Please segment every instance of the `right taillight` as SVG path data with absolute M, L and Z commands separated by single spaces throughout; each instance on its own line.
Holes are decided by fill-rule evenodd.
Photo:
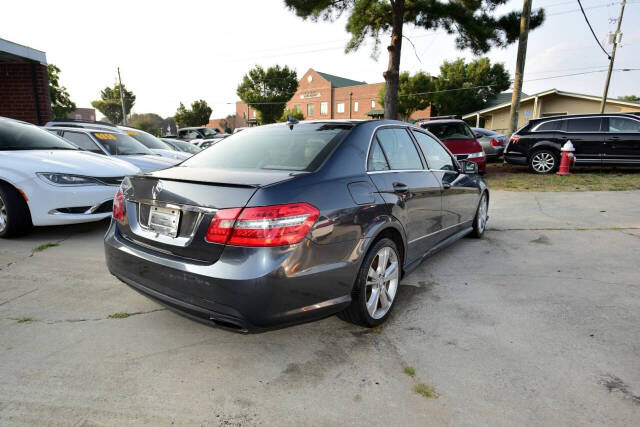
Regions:
M 298 243 L 304 238 L 319 217 L 319 210 L 308 203 L 293 203 L 288 204 L 246 208 L 242 210 L 238 208 L 221 210 L 216 213 L 207 231 L 206 240 L 210 242 L 239 246 L 259 247 L 288 245 Z
M 124 221 L 125 216 L 124 213 L 124 199 L 123 194 L 120 188 L 119 188 L 116 193 L 114 197 L 112 214 L 115 219 L 121 222 Z
M 490 145 L 495 147 L 503 145 L 501 141 L 497 139 L 493 138 L 490 142 Z

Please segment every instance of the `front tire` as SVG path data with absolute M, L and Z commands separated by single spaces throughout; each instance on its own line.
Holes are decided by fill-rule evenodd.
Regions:
M 529 167 L 532 172 L 539 174 L 549 174 L 554 172 L 558 169 L 559 165 L 559 155 L 555 152 L 551 150 L 546 149 L 542 149 L 534 152 L 531 156 L 529 160 Z
M 401 267 L 401 258 L 394 241 L 388 238 L 383 238 L 374 244 L 367 253 L 358 274 L 352 294 L 352 301 L 350 306 L 337 316 L 343 320 L 366 327 L 375 327 L 385 322 L 391 312 L 399 286 Z
M 16 189 L 6 184 L 0 183 L 0 238 L 14 237 L 26 234 L 32 227 L 31 219 L 28 207 L 24 199 Z

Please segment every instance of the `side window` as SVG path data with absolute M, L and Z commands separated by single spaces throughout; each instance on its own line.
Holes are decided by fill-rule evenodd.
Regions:
M 374 138 L 368 162 L 368 171 L 378 171 L 389 170 L 389 166 L 386 159 L 384 154 L 377 140 Z
M 415 146 L 409 135 L 405 129 L 397 128 L 388 128 L 377 131 L 376 136 L 389 163 L 390 168 L 394 170 L 408 170 L 423 169 L 423 165 Z
M 100 154 L 105 154 L 91 139 L 88 135 L 81 133 L 65 131 L 64 138 L 80 148 L 84 150 L 89 151 Z
M 553 131 L 555 131 L 562 130 L 563 126 L 563 120 L 554 120 L 540 124 L 536 129 L 536 132 Z
M 422 132 L 413 132 L 424 155 L 431 169 L 436 170 L 455 171 L 456 169 L 454 165 L 453 160 L 447 151 L 435 140 L 431 137 L 423 133 Z
M 609 132 L 640 132 L 640 121 L 625 118 L 615 117 L 609 117 Z
M 570 119 L 567 122 L 567 132 L 600 132 L 600 126 L 601 118 L 597 117 L 598 118 L 592 118 Z

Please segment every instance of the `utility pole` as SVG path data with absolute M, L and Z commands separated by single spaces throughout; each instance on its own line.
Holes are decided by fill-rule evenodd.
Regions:
M 620 31 L 621 27 L 621 24 L 626 3 L 626 0 L 622 0 L 620 15 L 618 19 L 616 32 L 613 38 L 613 47 L 612 52 L 610 58 L 610 62 L 606 79 L 603 95 L 601 102 L 601 107 L 600 112 L 604 114 L 610 81 L 614 63 L 617 47 L 617 46 L 621 39 L 621 35 Z
M 532 4 L 532 0 L 524 0 L 522 14 L 520 24 L 520 32 L 517 56 L 516 69 L 514 79 L 510 115 L 508 135 L 513 134 L 517 128 L 518 120 L 518 112 L 520 105 L 521 93 L 523 81 L 523 76 L 525 65 L 529 28 Z
M 117 68 L 118 72 L 119 86 L 120 98 L 122 110 L 122 116 L 123 114 L 122 121 L 123 125 L 126 125 L 126 115 L 124 103 L 123 90 L 120 73 L 119 67 Z

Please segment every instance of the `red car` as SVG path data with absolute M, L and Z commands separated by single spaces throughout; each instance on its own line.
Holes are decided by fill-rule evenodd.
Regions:
M 484 174 L 486 170 L 486 156 L 481 145 L 477 140 L 470 128 L 464 121 L 457 119 L 437 119 L 423 122 L 418 124 L 423 128 L 430 132 L 443 142 L 446 147 L 455 155 L 458 160 L 467 160 L 477 163 L 478 167 L 478 173 Z

